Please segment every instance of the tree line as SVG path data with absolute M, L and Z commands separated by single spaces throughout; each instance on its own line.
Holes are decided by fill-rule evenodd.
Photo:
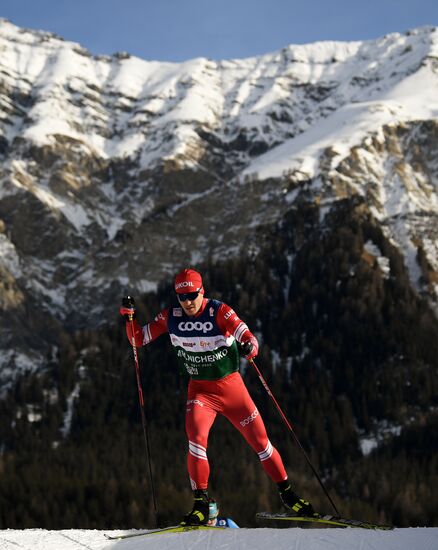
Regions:
M 438 524 L 437 479 L 438 323 L 427 303 L 413 290 L 401 256 L 361 204 L 346 200 L 331 211 L 321 226 L 319 209 L 311 204 L 289 213 L 279 224 L 262 230 L 257 244 L 239 257 L 223 261 L 210 258 L 200 266 L 208 296 L 218 298 L 230 304 L 260 338 L 262 344 L 257 363 L 342 514 L 401 526 Z M 49 357 L 44 371 L 23 376 L 0 402 L 0 528 L 102 528 L 154 526 L 154 517 L 131 350 L 124 332 L 124 321 L 115 315 L 106 326 L 62 336 L 56 357 Z M 141 371 L 160 521 L 174 524 L 191 506 L 191 494 L 186 471 L 187 446 L 183 429 L 187 379 L 180 375 L 165 335 L 140 352 Z M 210 493 L 217 498 L 222 511 L 243 526 L 254 526 L 256 511 L 282 509 L 275 487 L 264 474 L 256 456 L 224 418 L 218 418 L 210 433 L 209 456 L 212 467 Z M 254 372 L 242 360 L 242 375 L 267 425 L 270 438 L 282 454 L 293 485 L 321 511 L 331 513 L 330 506 Z M 163 281 L 157 292 L 138 297 L 139 319 L 145 323 L 170 302 L 172 281 Z M 389 275 L 364 247 L 370 240 L 389 261 Z M 380 436 L 380 443 L 372 453 L 363 455 L 361 437 Z M 398 436 L 380 432 L 383 425 L 397 429 Z

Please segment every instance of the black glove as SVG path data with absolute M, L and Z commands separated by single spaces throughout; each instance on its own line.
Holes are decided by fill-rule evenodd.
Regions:
M 245 357 L 246 359 L 251 360 L 255 358 L 257 356 L 258 352 L 258 343 L 257 339 L 253 336 L 251 336 L 249 340 L 246 341 L 241 344 L 241 352 Z
M 135 299 L 131 296 L 126 296 L 122 298 L 122 304 L 119 311 L 120 311 L 121 315 L 123 315 L 125 319 L 131 321 L 131 320 L 136 318 Z
M 244 357 L 248 356 L 251 352 L 253 350 L 254 346 L 250 341 L 246 341 L 245 343 L 241 344 L 241 353 Z

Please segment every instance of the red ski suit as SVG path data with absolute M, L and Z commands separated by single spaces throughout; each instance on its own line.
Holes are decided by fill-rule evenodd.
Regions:
M 188 387 L 188 395 L 186 413 L 186 430 L 189 448 L 187 462 L 192 489 L 207 489 L 210 470 L 207 454 L 208 437 L 210 429 L 218 413 L 226 417 L 239 431 L 257 454 L 265 471 L 274 482 L 278 483 L 288 478 L 280 455 L 270 442 L 262 419 L 235 365 L 237 370 L 215 380 L 207 379 L 190 379 Z M 215 327 L 228 341 L 246 342 L 252 335 L 248 328 L 228 305 L 220 302 L 214 319 Z M 169 331 L 170 318 L 176 309 L 167 308 L 158 315 L 153 322 L 146 324 L 143 328 L 134 320 L 134 338 L 137 346 L 148 344 L 162 334 Z M 202 306 L 198 313 L 193 317 L 192 325 L 196 323 L 197 318 L 205 319 L 207 305 L 214 302 L 204 298 Z M 131 323 L 126 323 L 128 339 L 132 342 Z M 213 308 L 209 307 L 211 316 Z M 174 337 L 171 333 L 172 342 Z

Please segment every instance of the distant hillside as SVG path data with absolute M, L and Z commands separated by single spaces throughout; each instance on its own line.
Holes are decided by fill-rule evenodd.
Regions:
M 326 215 L 322 230 L 317 206 L 303 207 L 258 237 L 259 249 L 226 261 L 211 260 L 202 267 L 208 296 L 219 297 L 234 307 L 259 337 L 262 345 L 257 362 L 343 515 L 406 526 L 438 525 L 436 492 L 438 376 L 437 321 L 428 304 L 414 291 L 400 251 L 390 242 L 363 202 L 344 200 Z M 152 526 L 154 522 L 131 351 L 124 332 L 124 323 L 116 311 L 107 326 L 64 336 L 56 355 L 49 358 L 41 371 L 21 378 L 0 405 L 2 454 L 1 460 L 0 501 L 10 503 L 0 509 L 0 527 L 95 528 Z M 140 351 L 153 465 L 160 515 L 165 522 L 176 523 L 192 502 L 186 471 L 186 443 L 184 431 L 185 380 L 181 379 L 166 336 Z M 243 526 L 255 526 L 254 514 L 261 510 L 278 510 L 282 507 L 274 487 L 264 474 L 256 456 L 225 420 L 219 418 L 212 430 L 209 449 L 212 470 L 210 490 L 225 511 Z M 268 427 L 271 441 L 281 450 L 293 483 L 319 510 L 329 512 L 331 508 L 255 374 L 242 362 L 242 373 Z M 170 281 L 155 292 L 138 297 L 140 320 L 149 320 L 170 301 Z

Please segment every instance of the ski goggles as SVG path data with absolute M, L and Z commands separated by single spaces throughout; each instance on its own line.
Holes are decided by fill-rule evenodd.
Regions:
M 202 287 L 200 287 L 197 291 L 186 293 L 177 293 L 178 300 L 181 302 L 184 302 L 188 300 L 192 301 L 196 299 L 197 298 Z

